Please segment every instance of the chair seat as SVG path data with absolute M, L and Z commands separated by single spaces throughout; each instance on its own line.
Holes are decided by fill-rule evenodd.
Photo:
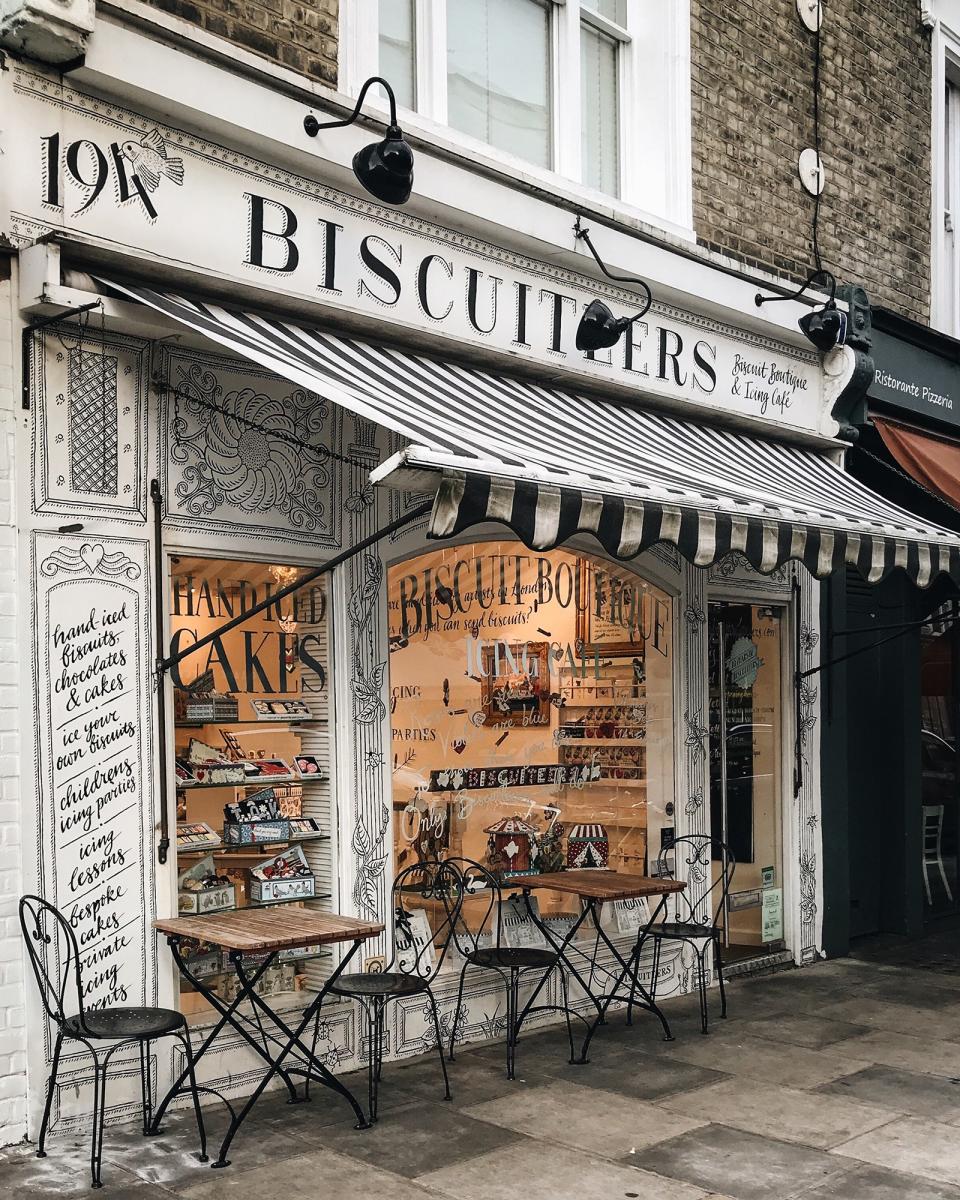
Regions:
M 182 1013 L 162 1008 L 116 1007 L 86 1012 L 82 1020 L 79 1016 L 67 1017 L 63 1024 L 64 1032 L 70 1036 L 79 1038 L 90 1037 L 101 1039 L 153 1038 L 168 1035 L 186 1026 L 186 1020 Z
M 693 923 L 675 922 L 666 922 L 653 926 L 648 936 L 669 939 L 712 939 L 718 936 L 718 930 L 712 926 Z
M 554 951 L 530 947 L 515 948 L 505 947 L 490 947 L 468 952 L 465 957 L 471 964 L 482 967 L 510 969 L 535 968 L 546 969 L 557 964 L 558 956 Z
M 374 972 L 372 973 L 357 973 L 341 975 L 331 990 L 336 994 L 348 996 L 394 996 L 418 994 L 428 990 L 429 981 L 419 976 L 400 972 Z

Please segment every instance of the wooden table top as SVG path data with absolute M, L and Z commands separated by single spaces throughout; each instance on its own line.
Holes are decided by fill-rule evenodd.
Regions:
M 574 894 L 580 897 L 608 901 L 668 894 L 683 891 L 687 884 L 671 879 L 635 875 L 600 869 L 572 869 L 557 872 L 508 877 L 503 881 L 505 886 L 516 887 L 524 890 L 545 889 Z
M 368 939 L 384 932 L 382 924 L 314 910 L 281 906 L 267 909 L 246 908 L 205 915 L 155 920 L 154 928 L 163 933 L 206 942 L 228 950 L 256 954 L 313 945 Z

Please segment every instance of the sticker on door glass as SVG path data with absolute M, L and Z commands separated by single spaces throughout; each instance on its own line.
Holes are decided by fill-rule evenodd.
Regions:
M 731 686 L 744 690 L 752 688 L 763 662 L 755 644 L 750 638 L 742 637 L 734 641 L 726 664 L 727 673 Z

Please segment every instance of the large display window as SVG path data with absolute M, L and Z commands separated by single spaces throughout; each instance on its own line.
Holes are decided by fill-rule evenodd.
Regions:
M 335 819 L 331 793 L 328 614 L 326 590 L 322 578 L 227 631 L 218 633 L 231 619 L 295 582 L 306 572 L 295 566 L 210 558 L 172 556 L 169 608 L 172 653 L 182 652 L 211 633 L 218 636 L 173 668 L 178 905 L 181 914 L 211 915 L 238 907 L 307 904 L 329 909 L 336 898 Z M 295 994 L 316 987 L 328 968 L 329 952 L 315 945 L 282 954 L 257 985 L 264 995 Z M 237 977 L 217 949 L 200 943 L 190 948 L 189 969 L 227 1000 L 232 999 Z M 182 1009 L 202 1019 L 212 1011 L 185 979 L 181 984 Z
M 397 870 L 433 856 L 462 856 L 482 862 L 501 876 L 571 867 L 610 867 L 643 875 L 672 834 L 674 762 L 674 681 L 673 600 L 639 573 L 586 554 L 559 550 L 537 555 L 514 542 L 491 541 L 434 550 L 394 565 L 389 572 L 389 624 L 395 854 Z

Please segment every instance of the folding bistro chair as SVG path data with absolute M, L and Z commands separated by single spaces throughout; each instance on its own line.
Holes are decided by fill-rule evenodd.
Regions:
M 559 969 L 570 1049 L 570 1062 L 575 1061 L 567 982 L 559 954 L 554 949 L 534 947 L 513 947 L 505 944 L 502 917 L 502 889 L 497 877 L 480 863 L 464 858 L 446 859 L 445 866 L 455 869 L 458 881 L 458 902 L 455 908 L 454 943 L 463 961 L 451 1034 L 449 1059 L 454 1061 L 454 1045 L 462 1011 L 465 977 L 470 968 L 496 972 L 504 982 L 507 1002 L 506 1021 L 506 1062 L 508 1079 L 515 1078 L 515 1056 L 522 1018 L 539 1009 L 531 1008 L 521 1014 L 519 1003 L 520 978 L 525 972 L 536 971 L 541 979 L 555 969 Z M 556 1006 L 541 1006 L 555 1012 Z
M 391 1000 L 418 995 L 425 997 L 431 1013 L 444 1083 L 444 1099 L 451 1099 L 438 1012 L 431 985 L 442 964 L 450 941 L 457 901 L 455 877 L 444 862 L 429 861 L 406 868 L 396 876 L 392 890 L 392 903 L 394 915 L 394 951 L 383 971 L 342 974 L 330 993 L 356 1000 L 363 1008 L 366 1018 L 368 1053 L 368 1120 L 377 1121 L 385 1033 L 384 1011 Z
M 100 1188 L 106 1080 L 111 1059 L 117 1050 L 132 1044 L 139 1045 L 143 1128 L 144 1135 L 148 1134 L 153 1104 L 150 1052 L 151 1041 L 168 1036 L 176 1037 L 183 1045 L 190 1072 L 190 1082 L 200 1140 L 200 1161 L 207 1161 L 205 1132 L 193 1065 L 193 1054 L 186 1017 L 172 1009 L 137 1007 L 108 1007 L 89 1010 L 84 1007 L 79 948 L 73 929 L 56 907 L 39 897 L 28 895 L 20 899 L 19 917 L 26 948 L 46 1013 L 57 1029 L 46 1100 L 37 1143 L 37 1157 L 46 1157 L 45 1144 L 63 1042 L 76 1040 L 88 1049 L 94 1063 L 94 1102 L 91 1159 L 92 1187 Z M 67 1014 L 75 996 L 76 1012 Z
M 655 942 L 650 993 L 655 1000 L 661 952 L 663 942 L 680 942 L 692 946 L 697 962 L 702 1034 L 709 1033 L 706 979 L 706 952 L 713 945 L 721 1000 L 721 1017 L 726 1017 L 726 1004 L 721 947 L 723 928 L 719 918 L 726 913 L 726 904 L 736 864 L 729 845 L 705 835 L 688 835 L 675 839 L 671 845 L 661 850 L 657 862 L 657 873 L 660 878 L 676 878 L 681 859 L 686 867 L 688 886 L 685 891 L 673 894 L 674 918 L 652 926 L 642 934 L 636 954 L 648 938 Z M 712 878 L 714 862 L 720 863 L 716 878 Z M 671 853 L 675 856 L 673 868 L 668 860 Z

